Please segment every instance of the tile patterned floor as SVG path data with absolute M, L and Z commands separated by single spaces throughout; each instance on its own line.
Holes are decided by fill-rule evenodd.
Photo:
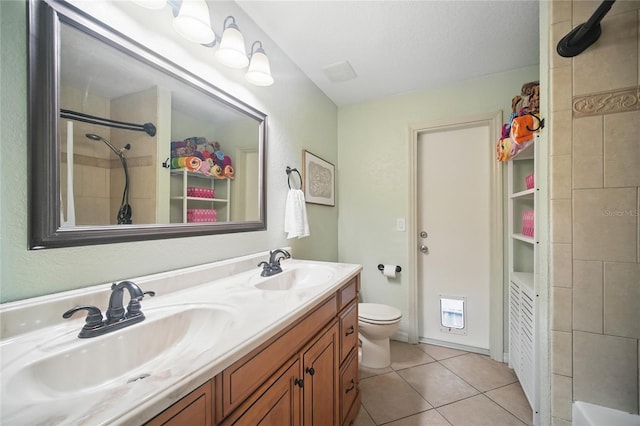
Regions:
M 532 425 L 532 411 L 513 371 L 505 364 L 494 361 L 487 356 L 426 344 L 412 345 L 391 341 L 391 366 L 383 369 L 360 368 L 360 385 L 362 393 L 362 407 L 354 426 L 373 426 L 377 425 L 400 426 L 441 425 L 466 426 L 482 425 L 493 426 L 512 425 L 517 426 Z

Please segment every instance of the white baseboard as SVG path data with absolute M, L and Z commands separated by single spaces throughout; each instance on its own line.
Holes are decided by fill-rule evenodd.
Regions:
M 435 339 L 429 339 L 420 337 L 418 342 L 429 344 L 446 347 L 454 349 L 461 350 L 469 352 L 478 353 L 484 355 L 489 355 L 489 350 L 487 349 L 481 348 L 465 345 L 448 342 Z

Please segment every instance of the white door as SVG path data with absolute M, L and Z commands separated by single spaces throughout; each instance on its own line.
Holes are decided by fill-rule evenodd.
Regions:
M 477 124 L 422 132 L 417 137 L 417 230 L 420 249 L 417 253 L 418 295 L 418 332 L 420 341 L 462 348 L 488 354 L 490 346 L 490 336 L 491 212 L 491 163 L 493 148 L 490 138 L 492 133 L 488 124 Z

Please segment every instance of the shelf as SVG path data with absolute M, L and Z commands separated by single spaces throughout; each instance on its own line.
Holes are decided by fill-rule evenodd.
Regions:
M 512 238 L 526 243 L 533 244 L 531 245 L 535 244 L 535 239 L 532 237 L 525 236 L 522 234 L 512 234 L 511 237 Z
M 529 189 L 514 193 L 510 195 L 511 200 L 512 199 L 533 199 L 533 196 L 536 190 L 535 188 L 530 188 L 532 189 Z
M 529 291 L 529 293 L 533 292 L 534 284 L 534 280 L 533 273 L 521 272 L 511 272 L 511 281 L 517 284 L 521 287 L 526 287 Z
M 513 161 L 528 160 L 533 160 L 535 151 L 534 148 L 536 142 L 537 136 L 534 137 L 534 142 L 532 143 L 514 157 L 512 159 Z
M 230 201 L 228 199 L 212 198 L 195 197 L 189 196 L 186 197 L 182 196 L 173 196 L 175 197 L 171 197 L 171 199 L 176 200 L 183 200 L 185 199 L 189 201 L 194 201 L 213 202 L 226 202 Z
M 193 208 L 199 206 L 215 207 L 219 214 L 218 220 L 229 222 L 231 218 L 230 206 L 231 192 L 231 179 L 227 178 L 222 179 L 196 172 L 192 172 L 183 168 L 181 169 L 174 169 L 170 171 L 172 178 L 171 183 L 173 196 L 170 197 L 176 208 L 180 208 L 181 212 L 180 216 L 172 213 L 172 222 L 179 221 L 183 223 L 187 223 L 187 212 L 190 206 Z M 224 195 L 226 198 L 214 198 L 191 196 L 187 195 L 190 186 L 203 187 L 213 190 L 216 185 L 223 185 L 223 191 L 218 195 Z M 194 178 L 200 180 L 189 182 Z M 215 194 L 219 194 L 216 190 Z

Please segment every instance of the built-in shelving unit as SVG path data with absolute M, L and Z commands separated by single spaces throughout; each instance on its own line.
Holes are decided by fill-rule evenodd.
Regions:
M 207 176 L 200 173 L 190 172 L 186 169 L 177 169 L 171 171 L 172 179 L 172 195 L 171 197 L 172 203 L 179 203 L 181 214 L 180 219 L 172 218 L 172 222 L 178 222 L 187 223 L 187 210 L 196 208 L 201 209 L 223 209 L 225 213 L 225 217 L 218 217 L 217 221 L 230 220 L 231 179 L 218 179 L 212 176 Z M 186 189 L 190 187 L 199 187 L 213 189 L 216 193 L 216 197 L 211 198 L 188 196 Z M 220 189 L 224 189 L 224 194 L 222 198 L 217 196 Z
M 532 407 L 536 407 L 536 381 L 535 377 L 536 365 L 536 303 L 535 280 L 538 244 L 536 238 L 537 220 L 536 207 L 538 203 L 538 186 L 534 176 L 534 188 L 527 188 L 526 177 L 536 171 L 536 144 L 534 143 L 508 162 L 508 192 L 509 266 L 509 366 L 513 368 Z M 528 219 L 522 217 L 528 215 Z

